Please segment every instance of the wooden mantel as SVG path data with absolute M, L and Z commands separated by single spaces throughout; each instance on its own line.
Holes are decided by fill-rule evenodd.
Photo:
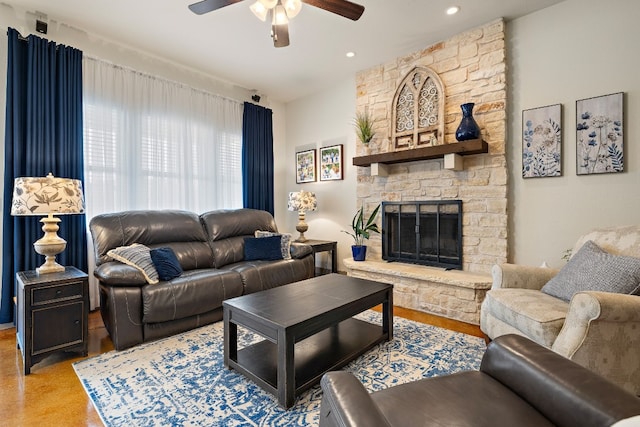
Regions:
M 420 148 L 393 152 L 382 153 L 365 156 L 353 157 L 353 165 L 366 167 L 376 163 L 390 164 L 442 158 L 447 154 L 468 155 L 488 153 L 488 144 L 481 139 L 475 139 L 466 141 Z

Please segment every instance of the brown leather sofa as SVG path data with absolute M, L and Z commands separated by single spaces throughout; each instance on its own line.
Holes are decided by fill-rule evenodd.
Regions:
M 121 350 L 143 342 L 168 336 L 217 321 L 222 319 L 222 302 L 226 299 L 310 278 L 314 275 L 314 258 L 308 245 L 291 243 L 291 259 L 268 261 L 243 261 L 244 237 L 253 237 L 255 230 L 278 231 L 270 212 L 249 209 L 213 211 L 199 215 L 191 212 L 171 210 L 149 211 L 131 211 L 98 215 L 90 221 L 96 264 L 94 274 L 99 280 L 101 315 L 116 349 Z M 106 254 L 110 249 L 139 243 L 151 248 L 168 247 L 173 250 L 183 270 L 178 278 L 149 285 L 141 272 L 135 268 L 114 260 Z
M 634 425 L 640 412 L 640 399 L 595 373 L 522 336 L 505 334 L 490 343 L 482 360 L 480 370 L 423 379 L 369 394 L 355 376 L 347 372 L 332 372 L 325 374 L 321 381 L 323 396 L 321 405 L 320 426 L 378 427 L 387 426 L 525 427 L 530 426 L 605 427 L 625 419 L 624 425 Z

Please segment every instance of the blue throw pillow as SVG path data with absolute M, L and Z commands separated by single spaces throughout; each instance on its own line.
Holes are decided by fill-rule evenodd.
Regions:
M 244 238 L 244 260 L 276 260 L 283 259 L 281 247 L 281 236 L 276 236 L 257 238 Z
M 167 247 L 163 247 L 150 250 L 150 255 L 158 274 L 159 279 L 163 281 L 168 281 L 178 277 L 183 273 L 181 266 L 173 250 Z

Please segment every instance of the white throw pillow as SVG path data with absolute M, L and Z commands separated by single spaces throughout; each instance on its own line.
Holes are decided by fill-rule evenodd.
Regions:
M 159 277 L 150 255 L 150 249 L 144 245 L 136 243 L 132 244 L 133 245 L 119 247 L 108 251 L 107 255 L 114 259 L 137 269 L 141 272 L 149 284 L 155 284 L 159 283 Z

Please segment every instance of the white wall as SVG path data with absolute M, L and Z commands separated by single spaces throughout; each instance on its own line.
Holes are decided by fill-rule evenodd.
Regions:
M 338 82 L 332 87 L 308 97 L 288 103 L 286 107 L 286 180 L 284 185 L 285 199 L 276 199 L 276 209 L 280 208 L 287 217 L 285 226 L 280 228 L 296 235 L 297 212 L 286 212 L 286 196 L 288 192 L 302 190 L 315 192 L 318 203 L 318 210 L 305 214 L 309 229 L 305 234 L 308 238 L 324 240 L 338 240 L 338 269 L 344 271 L 342 259 L 351 256 L 352 238 L 340 230 L 350 229 L 351 219 L 356 210 L 356 190 L 357 172 L 351 161 L 355 153 L 356 141 L 352 123 L 355 112 L 355 76 L 345 81 Z M 344 179 L 337 181 L 318 181 L 314 183 L 296 184 L 295 169 L 295 152 L 337 144 L 343 144 Z M 321 263 L 328 268 L 328 254 L 324 254 Z
M 636 16 L 640 16 L 640 3 L 635 0 L 567 0 L 559 4 L 507 23 L 508 87 L 508 133 L 507 142 L 509 177 L 509 261 L 537 266 L 545 260 L 550 266 L 560 267 L 564 262 L 561 258 L 565 250 L 571 248 L 578 236 L 595 227 L 634 224 L 640 223 L 640 121 L 635 119 L 640 111 L 640 81 L 637 77 L 640 63 L 634 44 L 640 37 Z M 292 160 L 295 146 L 308 144 L 320 146 L 324 140 L 330 140 L 337 135 L 346 134 L 349 142 L 345 158 L 347 179 L 338 186 L 334 183 L 304 184 L 305 188 L 319 193 L 320 211 L 307 215 L 311 218 L 309 236 L 340 240 L 339 258 L 350 257 L 350 238 L 340 231 L 349 223 L 355 209 L 356 185 L 356 171 L 351 165 L 355 141 L 348 122 L 356 110 L 350 105 L 357 89 L 353 81 L 337 85 L 330 90 L 287 105 L 287 154 Z M 575 176 L 575 101 L 580 99 L 625 91 L 625 173 Z M 522 110 L 556 103 L 563 103 L 563 177 L 523 180 L 521 176 L 521 116 Z M 292 190 L 296 188 L 292 168 L 287 168 L 287 181 Z M 287 223 L 289 230 L 294 230 L 296 217 L 292 214 Z M 317 224 L 323 224 L 322 234 L 317 234 Z M 332 203 L 329 212 L 325 202 Z
M 640 112 L 640 57 L 637 53 L 637 42 L 640 38 L 640 27 L 637 22 L 640 11 L 640 3 L 636 0 L 567 0 L 557 5 L 513 21 L 507 27 L 508 83 L 508 142 L 510 243 L 510 260 L 536 266 L 545 261 L 552 266 L 561 267 L 563 251 L 572 247 L 578 236 L 595 227 L 621 225 L 640 224 L 640 123 L 637 119 Z M 625 156 L 625 173 L 576 176 L 576 137 L 575 100 L 608 94 L 616 92 L 625 92 L 624 142 Z M 521 110 L 560 103 L 563 109 L 563 177 L 523 179 L 521 175 Z

